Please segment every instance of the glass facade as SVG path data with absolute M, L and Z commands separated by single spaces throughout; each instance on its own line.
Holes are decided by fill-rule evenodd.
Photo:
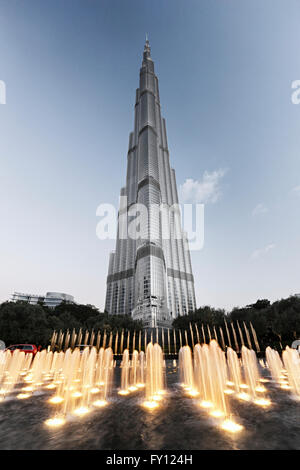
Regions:
M 170 166 L 165 120 L 161 116 L 158 80 L 154 72 L 154 64 L 151 57 L 149 43 L 147 39 L 144 49 L 139 85 L 136 94 L 134 129 L 129 138 L 126 186 L 121 189 L 121 195 L 127 197 L 127 221 L 129 225 L 134 216 L 129 214 L 133 203 L 143 204 L 147 209 L 146 213 L 142 212 L 139 217 L 140 223 L 140 233 L 138 238 L 122 238 L 124 219 L 124 208 L 119 212 L 118 231 L 115 252 L 110 254 L 105 309 L 109 314 L 131 314 L 134 319 L 142 320 L 145 327 L 170 326 L 174 318 L 195 310 L 196 306 L 193 277 L 188 243 L 185 235 L 182 231 L 179 213 L 173 209 L 174 204 L 178 204 L 178 198 L 175 172 Z M 167 216 L 162 216 L 161 207 L 163 203 Z

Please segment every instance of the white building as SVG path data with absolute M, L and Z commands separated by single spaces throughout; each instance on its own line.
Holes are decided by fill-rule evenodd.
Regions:
M 74 303 L 74 297 L 68 294 L 55 292 L 47 292 L 45 296 L 41 295 L 36 295 L 17 292 L 14 292 L 11 299 L 14 302 L 23 301 L 33 305 L 40 303 L 50 308 L 54 308 L 59 305 L 63 302 L 70 303 Z

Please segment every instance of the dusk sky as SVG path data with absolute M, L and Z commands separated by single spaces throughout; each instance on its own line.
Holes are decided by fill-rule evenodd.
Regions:
M 94 304 L 102 310 L 104 306 L 109 252 L 115 247 L 115 240 L 100 241 L 96 235 L 96 208 L 102 203 L 118 204 L 119 190 L 125 184 L 128 138 L 133 126 L 134 103 L 146 33 L 148 33 L 156 72 L 159 80 L 162 112 L 166 119 L 171 165 L 175 168 L 181 201 L 205 202 L 205 238 L 203 250 L 191 252 L 195 283 L 197 305 L 210 305 L 227 309 L 255 302 L 259 298 L 279 299 L 300 292 L 300 105 L 292 104 L 292 82 L 300 79 L 300 0 L 266 0 L 54 0 L 47 2 L 40 0 L 0 0 L 0 79 L 6 83 L 6 104 L 0 104 L 0 208 L 1 220 L 0 243 L 0 302 L 7 300 L 14 291 L 43 294 L 49 291 L 65 292 L 74 296 L 77 302 Z

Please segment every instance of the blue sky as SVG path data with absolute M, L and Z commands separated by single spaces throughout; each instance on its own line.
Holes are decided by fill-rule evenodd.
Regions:
M 148 31 L 159 82 L 163 115 L 166 119 L 171 162 L 176 171 L 178 185 L 195 197 L 205 199 L 205 242 L 202 251 L 192 253 L 197 303 L 229 308 L 254 302 L 258 298 L 278 299 L 300 291 L 300 157 L 300 106 L 291 103 L 291 82 L 300 78 L 300 2 L 279 0 L 131 0 L 0 0 L 0 80 L 6 81 L 7 103 L 0 106 L 0 208 L 1 220 L 0 243 L 0 301 L 6 300 L 14 290 L 35 293 L 62 291 L 74 295 L 77 301 L 103 307 L 109 251 L 114 248 L 114 241 L 100 241 L 96 236 L 96 207 L 103 202 L 117 204 L 119 191 L 125 180 L 128 135 L 133 126 L 133 109 L 145 35 Z

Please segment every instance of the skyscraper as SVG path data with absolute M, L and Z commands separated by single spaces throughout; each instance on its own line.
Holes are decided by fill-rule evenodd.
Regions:
M 165 121 L 161 115 L 158 81 L 151 56 L 149 42 L 146 37 L 140 74 L 139 87 L 136 91 L 134 130 L 129 137 L 126 186 L 121 188 L 116 250 L 110 254 L 105 309 L 109 314 L 131 314 L 134 320 L 142 320 L 145 327 L 170 326 L 174 318 L 180 315 L 184 315 L 196 308 L 193 276 L 187 238 L 181 227 L 175 171 L 170 166 Z

